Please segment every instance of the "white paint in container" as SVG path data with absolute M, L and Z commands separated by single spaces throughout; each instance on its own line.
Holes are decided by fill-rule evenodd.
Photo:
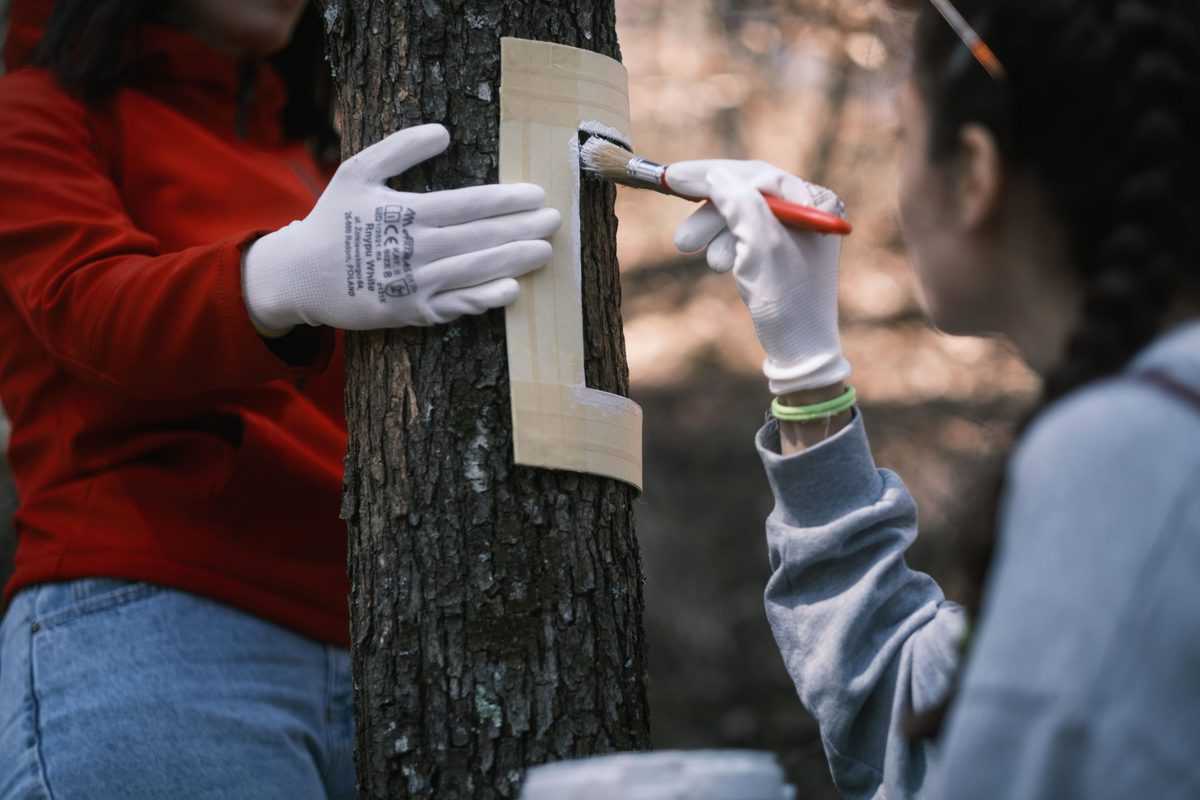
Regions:
M 795 800 L 795 789 L 784 782 L 783 773 L 773 754 L 758 751 L 716 750 L 660 751 L 638 753 L 623 753 L 544 765 L 529 770 L 519 800 Z

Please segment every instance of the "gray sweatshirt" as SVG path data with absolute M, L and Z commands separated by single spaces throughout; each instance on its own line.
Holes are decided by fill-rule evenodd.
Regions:
M 917 535 L 916 505 L 898 476 L 874 465 L 861 416 L 839 434 L 805 453 L 784 458 L 773 422 L 759 432 L 757 443 L 777 504 L 766 524 L 772 574 L 764 596 L 770 625 L 803 704 L 817 718 L 835 783 L 848 798 L 1011 798 L 1023 800 L 1200 798 L 1200 412 L 1170 392 L 1132 378 L 1131 374 L 1155 368 L 1200 391 L 1200 323 L 1173 330 L 1141 354 L 1125 374 L 1077 392 L 1050 408 L 1023 437 L 1011 461 L 997 554 L 957 700 L 938 746 L 914 745 L 900 728 L 909 710 L 923 711 L 936 704 L 955 678 L 965 623 L 962 607 L 946 600 L 934 579 L 908 568 L 904 554 Z

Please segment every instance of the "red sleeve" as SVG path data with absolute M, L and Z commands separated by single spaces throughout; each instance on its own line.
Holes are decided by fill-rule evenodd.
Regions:
M 252 326 L 242 298 L 241 253 L 263 231 L 252 231 L 226 240 L 163 254 L 155 238 L 134 226 L 103 164 L 85 108 L 33 73 L 9 75 L 0 85 L 0 285 L 32 332 L 52 356 L 78 375 L 121 387 L 139 395 L 179 395 L 251 385 L 323 369 L 328 360 L 334 334 L 327 330 L 319 357 L 306 367 L 292 367 L 271 352 Z

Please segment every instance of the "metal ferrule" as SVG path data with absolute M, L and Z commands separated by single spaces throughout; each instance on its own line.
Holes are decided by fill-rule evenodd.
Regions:
M 663 191 L 662 182 L 666 169 L 664 165 L 639 157 L 635 157 L 629 161 L 626 169 L 630 179 L 638 184 Z

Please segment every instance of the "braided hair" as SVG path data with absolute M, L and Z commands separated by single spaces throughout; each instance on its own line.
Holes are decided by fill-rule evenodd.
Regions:
M 929 113 L 931 162 L 945 164 L 956 155 L 963 125 L 978 123 L 993 133 L 1007 171 L 1033 176 L 1067 234 L 1071 266 L 1082 289 L 1076 326 L 1056 366 L 1046 374 L 1042 398 L 1021 426 L 1024 430 L 1054 402 L 1090 383 L 1118 372 L 1163 329 L 1175 300 L 1200 290 L 1200 209 L 1197 201 L 1200 161 L 1194 144 L 1200 137 L 1200 4 L 1192 0 L 957 0 L 956 5 L 996 52 L 1009 74 L 1004 82 L 992 79 L 928 3 L 917 18 L 914 77 Z M 1005 486 L 1000 468 L 967 522 L 966 571 L 971 585 L 963 603 L 977 617 L 996 539 L 998 513 Z M 911 731 L 924 736 L 937 734 L 952 697 L 941 708 L 912 720 Z

